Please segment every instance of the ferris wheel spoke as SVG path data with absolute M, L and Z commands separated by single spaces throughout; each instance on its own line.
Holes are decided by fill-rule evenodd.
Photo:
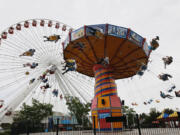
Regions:
M 48 91 L 50 96 L 49 101 L 51 104 L 52 100 L 52 95 L 53 97 L 52 92 L 55 88 L 56 89 L 58 90 L 58 94 L 56 98 L 57 101 L 57 97 L 59 100 L 59 90 L 60 90 L 58 86 L 57 85 L 57 79 L 56 81 L 54 74 L 53 77 L 50 78 L 51 80 L 50 79 L 52 88 Z M 54 100 L 55 100 L 55 99 L 54 98 Z
M 49 31 L 49 29 L 50 29 L 50 35 L 54 35 L 55 33 L 54 31 L 52 31 L 52 29 L 50 29 L 49 27 L 44 27 L 46 33 L 45 34 L 49 36 L 47 33 L 47 31 Z M 61 31 L 59 35 L 61 36 L 61 40 L 63 40 L 64 39 L 65 40 L 65 36 L 64 37 L 62 37 L 63 36 L 63 31 Z M 55 46 L 56 50 L 59 50 L 57 49 L 59 45 L 57 45 L 57 43 L 56 43 L 53 45 L 53 50 Z M 68 33 L 64 34 L 65 35 L 67 36 Z M 58 29 L 56 29 L 56 34 Z M 52 44 L 49 43 L 49 45 L 52 45 Z M 54 30 L 54 29 L 53 29 Z M 57 52 L 57 51 L 56 51 Z
M 78 96 L 79 97 L 80 96 L 81 98 L 83 98 L 83 99 L 85 102 L 88 102 L 87 99 L 84 97 L 84 95 L 81 94 L 80 91 L 76 88 L 77 87 L 77 82 L 75 86 L 74 83 L 72 83 L 73 82 L 68 79 L 66 76 L 63 77 L 64 78 L 64 81 L 73 95 L 73 96 Z M 75 92 L 74 91 L 72 91 L 74 88 Z M 76 93 L 75 93 L 76 92 Z M 79 95 L 79 96 L 78 96 Z
M 37 100 L 41 101 L 40 98 L 39 98 L 42 92 L 42 91 L 39 87 L 36 91 L 37 95 L 36 93 L 33 98 Z M 39 86 L 42 84 L 41 82 Z
M 42 103 L 45 103 L 46 98 L 47 100 L 48 94 L 51 88 L 48 88 L 49 89 L 45 89 L 43 92 L 42 97 L 43 95 L 42 99 Z M 48 78 L 48 82 L 50 86 L 51 87 L 52 87 L 52 78 L 50 77 Z
M 32 93 L 33 90 L 39 86 L 40 82 L 35 83 L 35 86 L 32 87 L 33 86 L 27 86 L 29 85 L 25 86 L 24 87 L 24 89 L 27 89 L 27 87 L 31 87 L 31 90 L 29 93 Z M 30 97 L 25 95 L 24 94 L 23 92 L 25 91 L 21 90 L 21 91 L 19 91 L 19 95 L 23 96 L 24 98 L 25 99 Z M 21 89 L 19 88 L 23 89 L 23 86 L 25 84 L 21 84 L 23 85 L 21 86 L 17 89 Z M 22 101 L 22 103 L 23 103 L 23 102 Z
M 45 43 L 43 45 L 47 46 L 46 47 L 42 47 L 46 49 L 46 52 L 52 52 L 50 51 L 55 52 L 57 52 L 57 50 L 52 50 L 54 49 L 49 50 L 49 46 L 51 46 L 51 48 L 54 48 L 54 45 L 51 43 L 52 44 L 48 43 L 49 44 Z M 37 28 L 36 32 L 38 30 L 39 31 L 38 34 L 39 36 L 43 37 L 44 35 L 48 35 L 46 34 L 42 34 L 41 30 L 39 30 Z M 50 53 L 51 56 L 54 56 L 55 53 Z M 45 33 L 45 32 L 44 31 L 44 33 Z M 47 59 L 48 59 L 48 58 L 47 57 Z
M 24 74 L 25 76 L 25 72 L 29 71 L 27 69 L 23 69 L 19 68 L 20 69 L 17 68 L 13 68 L 13 70 L 2 70 L 0 73 L 1 73 L 1 77 L 3 77 L 9 75 L 20 74 Z M 10 71 L 15 71 L 13 73 Z M 30 72 L 32 72 L 31 70 Z M 3 73 L 4 73 L 4 74 L 3 75 Z
M 51 78 L 50 78 L 55 84 L 55 85 L 52 85 L 52 87 L 48 92 L 49 94 L 49 102 L 47 102 L 51 104 L 52 100 L 52 95 L 53 97 L 52 92 L 52 90 L 56 88 L 56 86 L 55 86 L 56 84 L 55 79 L 55 77 Z M 52 82 L 50 83 L 52 84 Z
M 28 45 L 29 47 L 29 42 L 25 42 L 25 41 L 21 36 L 21 34 L 20 36 L 18 31 L 18 33 L 16 32 L 15 31 L 14 35 L 8 37 L 7 41 L 11 44 L 13 45 L 13 44 L 17 45 L 13 47 L 18 47 L 18 48 L 23 50 L 28 49 L 29 49 Z
M 30 101 L 31 103 L 31 99 L 32 100 L 35 93 L 35 90 L 39 87 L 40 83 L 39 82 L 39 86 L 38 84 L 33 88 L 31 92 L 24 100 L 25 101 L 21 101 L 23 102 L 19 105 L 21 106 L 21 104 L 26 103 L 27 105 Z
M 10 67 L 19 67 L 17 68 L 22 67 L 25 69 L 27 67 L 23 67 L 23 64 L 26 62 L 23 63 L 22 61 L 18 61 L 14 62 L 13 60 L 11 61 L 1 61 L 0 64 L 3 64 L 2 68 L 3 67 L 4 67 L 8 69 Z M 4 58 L 6 58 L 5 56 Z
M 18 50 L 20 53 L 21 49 L 21 46 L 17 46 L 20 44 L 13 43 L 13 42 L 8 40 L 4 40 L 3 42 L 5 45 L 6 46 L 1 46 L 6 49 L 5 47 L 9 47 L 7 48 L 11 50 L 13 49 L 13 51 L 14 51 Z
M 12 73 L 9 74 L 4 75 L 0 74 L 2 75 L 0 78 L 1 81 L 4 81 L 2 80 L 6 81 L 11 79 L 13 78 L 8 77 L 12 75 Z M 18 72 L 13 73 L 14 76 L 14 74 L 17 75 L 24 75 L 24 72 L 22 71 Z
M 57 43 L 54 43 L 54 45 L 52 46 L 53 50 L 60 50 L 57 48 L 59 45 L 57 45 L 58 42 Z M 52 29 L 50 29 L 50 35 L 53 35 L 57 33 L 58 29 L 55 29 L 56 32 L 54 32 L 54 29 L 52 30 Z M 61 37 L 62 38 L 62 34 L 63 32 L 61 31 L 60 34 L 59 34 Z M 56 55 L 57 57 L 59 56 L 57 54 L 53 54 L 51 53 L 52 55 Z M 47 29 L 47 28 L 46 28 Z M 47 31 L 47 30 L 46 30 Z M 67 35 L 67 34 L 66 34 Z M 61 40 L 61 39 L 60 40 Z M 56 51 L 57 52 L 57 51 Z
M 37 75 L 35 76 L 40 76 L 43 70 L 44 69 L 40 69 Z M 41 83 L 39 81 L 39 85 L 36 86 L 37 89 L 39 87 Z M 29 79 L 28 82 L 25 83 L 29 83 Z M 37 81 L 37 78 L 36 79 Z M 39 95 L 39 94 L 38 93 L 38 95 Z
M 24 34 L 20 33 L 19 32 L 20 36 L 18 36 L 23 38 L 22 41 L 23 41 L 28 45 L 28 49 L 30 49 L 34 48 L 39 51 L 41 52 L 35 55 L 37 56 L 36 59 L 37 59 L 39 55 L 40 57 L 43 53 L 41 49 L 39 50 L 36 45 L 38 44 L 33 41 L 35 40 L 30 38 L 30 39 L 25 38 L 28 36 L 30 37 L 27 33 L 26 31 Z M 22 35 L 26 35 L 26 37 L 24 36 Z M 24 32 L 23 30 L 22 32 Z M 35 44 L 35 45 L 34 46 L 34 44 Z
M 80 92 L 77 87 L 77 82 L 76 85 L 71 81 L 67 78 L 65 79 L 70 83 L 67 83 L 71 85 L 71 86 L 79 96 L 77 97 L 81 96 L 79 97 L 83 97 L 82 98 L 87 104 L 88 100 L 87 97 L 83 95 L 84 94 Z
M 15 60 L 15 58 L 19 59 L 19 57 L 11 55 L 7 54 L 9 55 L 5 54 L 2 54 L 1 52 L 0 56 L 4 56 Z
M 55 73 L 56 80 L 57 78 L 58 85 L 62 92 L 64 96 L 69 95 L 70 95 L 70 94 L 65 85 L 64 86 L 64 82 L 60 79 L 60 74 L 62 73 L 57 73 L 56 75 Z
M 13 100 L 7 105 L 8 109 L 6 110 L 12 109 L 10 110 L 15 110 L 18 106 L 25 98 L 31 91 L 32 90 L 35 85 L 36 87 L 36 83 L 33 83 L 35 84 L 29 87 L 25 87 L 23 91 L 24 92 L 19 92 L 19 94 L 16 94 L 18 95 L 14 98 L 13 99 L 15 100 Z M 0 118 L 4 117 L 5 112 L 4 112 L 0 114 L 1 115 Z
M 31 30 L 29 31 L 33 38 L 36 43 L 36 46 L 37 44 L 39 48 L 38 51 L 39 49 L 44 53 L 42 54 L 47 54 L 47 52 L 42 46 L 43 41 L 41 40 L 43 40 L 40 36 L 39 38 L 37 34 L 33 29 L 29 29 Z M 32 27 L 32 26 L 31 25 L 31 27 Z
M 4 73 L 12 71 L 16 72 L 17 70 L 18 72 L 17 68 L 22 69 L 23 69 L 23 67 L 19 67 L 15 66 L 17 67 L 7 68 L 1 68 L 0 71 L 1 73 L 5 72 Z
M 81 85 L 77 87 L 81 89 L 77 89 L 82 92 L 81 93 L 86 95 L 88 97 L 92 98 L 93 96 L 93 92 L 94 91 L 90 92 L 92 88 L 93 90 L 93 87 L 90 87 L 88 83 L 79 81 L 79 82 L 74 78 L 69 77 L 72 79 L 72 83 L 76 84 L 80 83 Z M 92 86 L 93 86 L 93 85 L 92 84 Z
M 19 73 L 22 75 L 15 74 L 13 73 L 14 76 L 22 76 L 24 77 L 18 77 L 18 80 L 17 77 L 15 81 L 12 81 L 9 83 L 1 86 L 0 84 L 0 90 L 2 90 L 11 86 L 15 84 L 16 83 L 20 82 L 27 79 L 26 78 L 26 77 L 24 73 Z M 43 69 L 39 69 L 38 71 L 34 72 L 33 72 L 31 76 L 37 75 L 36 76 L 38 75 L 38 78 L 42 73 Z M 12 78 L 7 78 L 10 79 Z M 29 84 L 29 79 L 28 82 Z M 6 79 L 5 81 L 7 81 Z M 23 75 L 24 75 L 25 76 L 23 76 Z
M 74 95 L 72 96 L 77 96 L 77 94 L 72 90 L 73 88 L 71 84 L 69 84 L 67 78 L 63 77 L 62 78 L 63 80 L 65 85 L 66 85 L 71 96 Z
M 94 79 L 93 81 L 89 79 L 89 77 L 86 77 L 83 75 L 72 73 L 73 74 L 68 74 L 68 76 L 75 80 L 80 82 L 81 84 L 82 82 L 82 87 L 85 83 L 86 84 L 86 80 L 88 85 L 89 84 L 91 84 L 86 86 L 86 85 L 84 86 L 90 88 L 95 87 L 93 86 L 94 82 Z M 74 78 L 78 78 L 78 80 L 76 79 Z M 88 78 L 89 80 L 87 80 Z
M 26 57 L 20 58 L 19 55 L 20 53 L 18 54 L 10 53 L 15 55 L 14 56 L 12 55 L 7 54 L 9 55 L 6 54 L 10 51 L 8 48 L 8 51 L 5 52 L 5 54 L 0 54 L 0 55 L 4 55 L 4 56 L 13 58 L 15 61 L 15 57 L 16 58 L 22 61 L 25 60 L 23 61 L 31 60 L 31 62 L 33 58 L 34 59 L 37 61 L 40 61 L 40 59 L 36 57 L 34 58 L 30 57 Z M 12 52 L 14 51 L 13 49 Z M 5 47 L 5 49 L 6 49 L 6 48 Z
M 23 47 L 26 48 L 26 46 L 24 46 L 28 43 L 24 44 L 26 43 L 23 43 L 23 40 L 18 38 L 17 33 L 16 35 L 16 31 L 13 35 L 9 35 L 7 39 L 6 39 L 2 41 L 7 42 L 11 45 L 8 46 L 10 46 L 13 48 L 20 49 L 24 50 Z M 11 46 L 12 44 L 14 46 Z
M 0 86 L 0 89 L 5 90 L 5 88 L 7 88 L 14 85 L 14 84 L 19 83 L 19 82 L 24 80 L 26 78 L 24 77 L 20 78 L 18 80 L 12 81 L 10 83 Z
M 11 67 L 18 66 L 19 68 L 20 64 L 22 67 L 22 63 L 18 62 L 15 62 L 11 61 L 13 62 L 8 61 L 8 62 L 1 61 L 0 64 L 4 65 L 1 67 L 9 67 L 13 66 Z
M 89 92 L 91 91 L 88 91 L 94 88 L 89 86 L 89 82 L 86 82 L 79 79 L 80 80 L 75 79 L 78 77 L 74 77 L 70 76 L 67 78 L 69 78 L 70 84 L 76 84 L 75 86 L 77 87 L 77 84 L 79 84 L 81 85 L 78 85 L 78 88 L 82 88 L 80 89 L 75 88 L 78 90 L 83 90 L 79 92 L 83 94 L 84 94 L 88 97 L 91 97 L 91 99 L 93 95 L 91 95 L 93 94 Z M 91 86 L 93 86 L 92 83 Z M 88 88 L 89 90 L 87 90 Z
M 32 45 L 30 43 L 26 41 L 27 40 L 23 38 L 21 34 L 21 31 L 20 33 L 16 31 L 12 37 L 11 37 L 13 42 L 14 41 L 15 41 L 18 48 L 19 46 L 24 52 L 25 48 L 27 51 L 30 47 L 28 46 Z
M 66 87 L 67 85 L 68 94 L 72 96 L 73 95 L 74 96 L 78 95 L 71 89 L 73 89 L 72 85 L 69 83 L 68 82 L 67 78 L 61 74 L 58 74 L 62 77 L 61 78 L 63 81 L 65 85 Z
M 11 65 L 13 66 L 10 65 L 9 67 L 5 66 L 3 67 L 5 68 L 0 68 L 0 72 L 2 69 L 2 71 L 6 71 L 9 72 L 9 70 L 13 71 L 17 71 L 21 69 L 24 70 L 22 69 L 27 69 L 27 68 L 20 65 L 15 65 L 17 66 Z
M 48 43 L 46 42 L 46 43 L 42 44 L 47 47 L 44 47 L 47 53 L 49 53 L 49 52 L 56 52 L 56 50 L 53 50 L 54 49 L 54 44 L 49 42 Z M 46 29 L 44 30 L 45 32 L 43 34 L 41 33 L 41 36 L 43 37 L 43 36 L 47 35 L 47 36 L 50 36 L 51 34 L 50 35 L 47 35 L 47 33 L 46 33 Z M 50 53 L 50 56 L 52 57 L 54 55 L 54 53 Z M 51 50 L 48 49 L 51 48 Z M 41 32 L 41 31 L 40 31 Z
M 88 88 L 88 89 L 93 89 L 93 87 L 90 87 L 93 86 L 94 83 L 92 83 L 88 80 L 88 81 L 86 80 L 85 76 L 83 79 L 82 77 L 78 77 L 78 80 L 76 79 L 77 78 L 77 76 L 73 75 L 72 73 L 71 75 L 68 75 L 69 78 L 71 78 L 73 81 L 72 82 L 77 82 L 78 83 L 78 82 L 81 84 L 79 87 L 84 87 L 86 89 Z M 92 85 L 90 86 L 90 85 Z M 89 91 L 88 92 L 89 93 Z M 87 81 L 87 82 L 86 81 Z
M 37 50 L 41 47 L 38 46 L 40 43 L 35 40 L 37 39 L 33 37 L 31 32 L 31 28 L 26 28 L 22 29 L 21 33 L 18 33 L 23 37 L 24 41 L 26 41 L 29 45 L 29 47 L 32 47 Z M 38 50 L 41 51 L 43 50 Z

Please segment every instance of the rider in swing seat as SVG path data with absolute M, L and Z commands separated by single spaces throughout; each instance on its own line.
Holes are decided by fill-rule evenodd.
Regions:
M 52 42 L 56 42 L 55 43 L 59 40 L 61 39 L 60 35 L 55 35 L 55 34 L 48 37 L 46 36 L 43 37 L 47 39 L 43 41 L 45 42 L 48 41 Z

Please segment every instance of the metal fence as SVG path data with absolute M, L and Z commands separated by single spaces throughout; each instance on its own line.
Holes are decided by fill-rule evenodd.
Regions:
M 31 121 L 22 121 L 17 123 L 13 123 L 11 126 L 11 135 L 180 135 L 180 123 L 179 119 L 175 121 L 162 121 L 159 123 L 154 123 L 152 122 L 147 125 L 142 124 L 140 120 L 139 122 L 138 116 L 134 118 L 134 123 L 130 125 L 129 125 L 126 119 L 121 121 L 122 122 L 104 122 L 104 125 L 97 125 L 99 126 L 95 125 L 100 123 L 94 121 L 99 121 L 100 119 L 96 117 L 92 118 L 93 117 L 83 118 L 80 120 L 73 121 L 75 120 L 71 118 L 65 118 L 61 119 L 57 117 L 57 119 L 49 119 L 47 122 L 43 123 L 38 123 Z M 113 129 L 113 127 L 118 127 L 118 124 L 122 124 L 122 129 L 116 130 Z M 102 130 L 96 128 L 106 129 L 107 126 L 112 127 L 112 130 Z

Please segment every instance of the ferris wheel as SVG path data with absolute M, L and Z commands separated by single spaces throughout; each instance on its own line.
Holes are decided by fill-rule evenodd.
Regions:
M 18 108 L 23 103 L 31 104 L 31 99 L 36 99 L 44 103 L 49 103 L 53 104 L 53 111 L 57 112 L 66 113 L 68 112 L 66 104 L 65 96 L 74 96 L 79 97 L 82 102 L 90 102 L 93 96 L 93 85 L 94 80 L 79 73 L 72 71 L 62 74 L 64 72 L 65 64 L 63 57 L 63 44 L 65 40 L 68 35 L 73 29 L 69 26 L 63 23 L 57 21 L 45 19 L 32 19 L 17 23 L 4 30 L 1 34 L 0 43 L 0 101 L 1 99 L 0 117 L 11 115 L 11 112 Z

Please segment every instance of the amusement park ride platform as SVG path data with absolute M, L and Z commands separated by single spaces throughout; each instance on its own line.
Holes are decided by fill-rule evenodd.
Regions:
M 136 73 L 140 68 L 143 64 L 147 64 L 150 51 L 148 48 L 148 44 L 145 42 L 145 38 L 142 37 L 133 31 L 129 29 L 108 24 L 102 24 L 100 25 L 84 26 L 72 32 L 69 36 L 64 43 L 64 58 L 67 59 L 71 58 L 76 60 L 77 65 L 77 71 L 88 76 L 94 77 L 93 66 L 102 58 L 109 57 L 109 65 L 112 69 L 114 79 L 120 79 L 130 77 L 136 74 Z M 76 47 L 80 44 L 81 46 L 80 48 Z

